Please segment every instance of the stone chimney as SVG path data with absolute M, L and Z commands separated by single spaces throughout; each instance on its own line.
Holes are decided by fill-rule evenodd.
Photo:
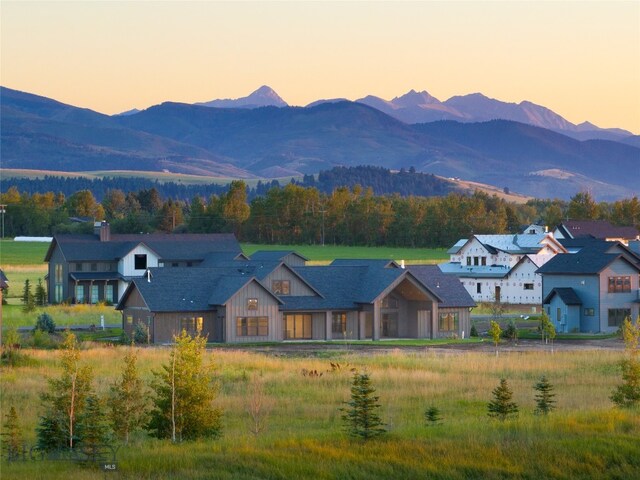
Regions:
M 101 242 L 106 242 L 110 241 L 110 226 L 108 222 L 104 221 L 100 222 L 94 222 L 94 234 L 98 235 Z

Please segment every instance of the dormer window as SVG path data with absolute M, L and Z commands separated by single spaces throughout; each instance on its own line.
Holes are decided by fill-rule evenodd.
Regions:
M 145 254 L 135 254 L 134 257 L 134 269 L 139 270 L 145 270 L 147 267 L 147 255 Z

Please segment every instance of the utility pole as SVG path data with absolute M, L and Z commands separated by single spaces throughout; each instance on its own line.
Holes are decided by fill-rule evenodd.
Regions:
M 2 204 L 0 205 L 1 225 L 1 238 L 4 239 L 4 219 L 6 211 L 6 204 Z

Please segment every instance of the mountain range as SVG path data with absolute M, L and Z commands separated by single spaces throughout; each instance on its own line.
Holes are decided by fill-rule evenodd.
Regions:
M 2 167 L 70 171 L 119 170 L 165 171 L 239 178 L 263 177 L 268 178 L 314 173 L 337 166 L 374 165 L 392 169 L 414 167 L 419 171 L 480 182 L 534 196 L 566 198 L 587 188 L 598 198 L 604 200 L 637 194 L 640 181 L 640 150 L 637 136 L 621 136 L 619 141 L 595 139 L 581 141 L 545 128 L 510 120 L 493 120 L 480 122 L 445 120 L 415 124 L 404 121 L 360 101 L 322 101 L 308 107 L 258 106 L 263 103 L 284 101 L 265 86 L 242 100 L 241 105 L 228 104 L 225 108 L 167 102 L 139 112 L 110 116 L 64 104 L 51 99 L 2 87 L 0 91 Z M 425 93 L 411 93 L 391 101 L 399 110 L 415 108 L 419 105 L 446 105 Z

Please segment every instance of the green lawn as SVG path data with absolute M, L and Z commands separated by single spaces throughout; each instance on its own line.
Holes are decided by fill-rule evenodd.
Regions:
M 0 240 L 0 264 L 3 270 L 9 270 L 7 266 L 24 265 L 46 265 L 44 261 L 45 256 L 50 244 L 49 242 L 18 242 L 8 239 Z
M 36 311 L 25 313 L 22 309 L 22 305 L 18 304 L 10 304 L 3 306 L 3 328 L 16 327 L 31 327 L 35 325 L 38 315 L 44 312 L 48 313 L 53 319 L 57 326 L 85 325 L 87 326 L 94 325 L 99 326 L 101 316 L 104 316 L 106 325 L 122 324 L 121 312 L 115 310 L 113 306 L 91 305 L 86 304 L 69 306 L 59 305 L 53 305 L 41 308 L 36 308 Z

